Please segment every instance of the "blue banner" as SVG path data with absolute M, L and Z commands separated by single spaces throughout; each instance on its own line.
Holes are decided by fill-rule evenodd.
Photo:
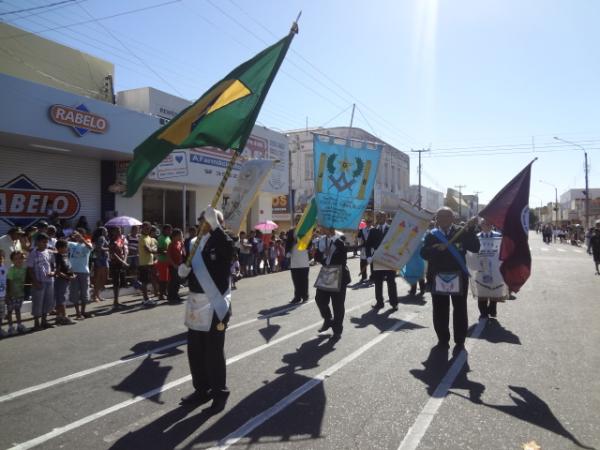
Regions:
M 318 210 L 318 225 L 330 228 L 353 230 L 357 230 L 365 208 L 371 197 L 375 180 L 377 173 L 382 146 L 314 134 L 314 170 L 315 194 Z

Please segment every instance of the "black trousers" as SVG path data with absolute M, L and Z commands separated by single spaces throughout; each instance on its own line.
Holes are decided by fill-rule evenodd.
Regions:
M 360 259 L 360 264 L 361 280 L 359 281 L 366 281 L 367 277 L 367 268 L 369 265 L 368 261 L 365 259 Z
M 440 342 L 447 343 L 450 341 L 449 320 L 450 298 L 452 299 L 453 313 L 453 318 L 454 340 L 455 344 L 464 344 L 466 338 L 468 327 L 467 304 L 467 293 L 460 295 L 446 295 L 432 294 L 433 312 L 433 322 L 435 331 Z
M 334 333 L 341 334 L 343 329 L 343 322 L 345 311 L 346 286 L 343 286 L 340 292 L 329 292 L 318 289 L 316 291 L 315 299 L 321 315 L 324 320 L 330 322 Z M 329 305 L 331 301 L 331 309 Z
M 229 391 L 226 385 L 226 362 L 224 352 L 225 330 L 221 331 L 216 329 L 217 325 L 220 322 L 215 312 L 212 322 L 210 330 L 206 332 L 188 329 L 188 359 L 194 387 L 196 391 L 204 393 L 210 392 L 214 397 L 223 397 L 228 395 Z M 226 326 L 230 317 L 230 310 L 222 321 Z
M 489 316 L 495 317 L 497 314 L 497 302 L 493 301 L 489 301 L 485 299 L 479 299 L 478 302 L 478 306 L 480 313 L 482 316 L 486 316 L 491 315 Z
M 373 272 L 373 278 L 375 286 L 375 297 L 378 304 L 384 304 L 383 291 L 383 282 L 386 281 L 387 283 L 388 295 L 390 304 L 394 305 L 398 303 L 396 281 L 395 283 L 396 272 L 392 270 L 377 270 Z
M 304 268 L 291 268 L 291 275 L 294 287 L 294 300 L 308 300 L 309 278 L 309 268 L 308 267 Z
M 168 301 L 177 301 L 180 299 L 179 296 L 180 282 L 177 268 L 170 267 L 170 278 L 168 283 L 167 296 Z

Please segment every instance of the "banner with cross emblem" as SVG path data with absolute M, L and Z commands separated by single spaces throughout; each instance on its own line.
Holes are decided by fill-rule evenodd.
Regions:
M 363 213 L 372 194 L 382 148 L 381 144 L 372 144 L 361 141 L 350 140 L 315 134 L 314 139 L 314 155 L 315 195 L 318 211 L 318 224 L 323 227 L 334 228 L 342 230 L 357 230 Z

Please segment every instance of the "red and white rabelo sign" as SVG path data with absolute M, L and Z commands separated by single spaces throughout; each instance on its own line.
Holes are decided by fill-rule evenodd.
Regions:
M 70 127 L 81 137 L 88 132 L 103 134 L 108 130 L 108 120 L 99 115 L 91 113 L 83 103 L 74 107 L 57 104 L 51 106 L 49 111 L 52 121 L 58 124 Z
M 75 217 L 80 211 L 80 199 L 73 191 L 42 188 L 24 175 L 21 175 L 0 187 L 0 219 L 12 226 L 27 226 L 43 218 L 47 217 L 50 210 L 58 214 L 60 218 L 69 219 Z

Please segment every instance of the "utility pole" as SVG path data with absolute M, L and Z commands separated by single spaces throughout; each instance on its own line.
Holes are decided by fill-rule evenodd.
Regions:
M 355 112 L 355 108 L 356 106 L 353 102 L 351 115 L 349 128 L 348 133 L 348 137 L 350 140 L 351 136 L 351 133 L 353 125 L 353 121 Z
M 411 149 L 411 152 L 418 153 L 418 157 L 419 161 L 418 166 L 418 188 L 417 205 L 419 209 L 421 209 L 422 199 L 421 187 L 422 187 L 421 181 L 422 169 L 421 158 L 421 154 L 424 152 L 428 152 L 431 150 L 429 149 L 425 149 L 415 150 Z
M 585 228 L 587 229 L 589 226 L 589 179 L 588 175 L 589 171 L 588 162 L 587 152 L 584 147 L 579 144 L 555 136 L 554 139 L 577 147 L 581 149 L 584 153 L 584 159 L 585 181 L 585 193 L 584 191 L 585 199 Z
M 465 185 L 456 185 L 455 188 L 457 188 L 459 191 L 459 209 L 458 213 L 459 217 L 459 220 L 462 219 L 462 188 L 464 188 L 467 186 Z
M 475 214 L 477 216 L 479 212 L 479 194 L 483 192 L 484 191 L 474 191 L 474 193 L 476 197 L 476 202 L 477 200 Z

